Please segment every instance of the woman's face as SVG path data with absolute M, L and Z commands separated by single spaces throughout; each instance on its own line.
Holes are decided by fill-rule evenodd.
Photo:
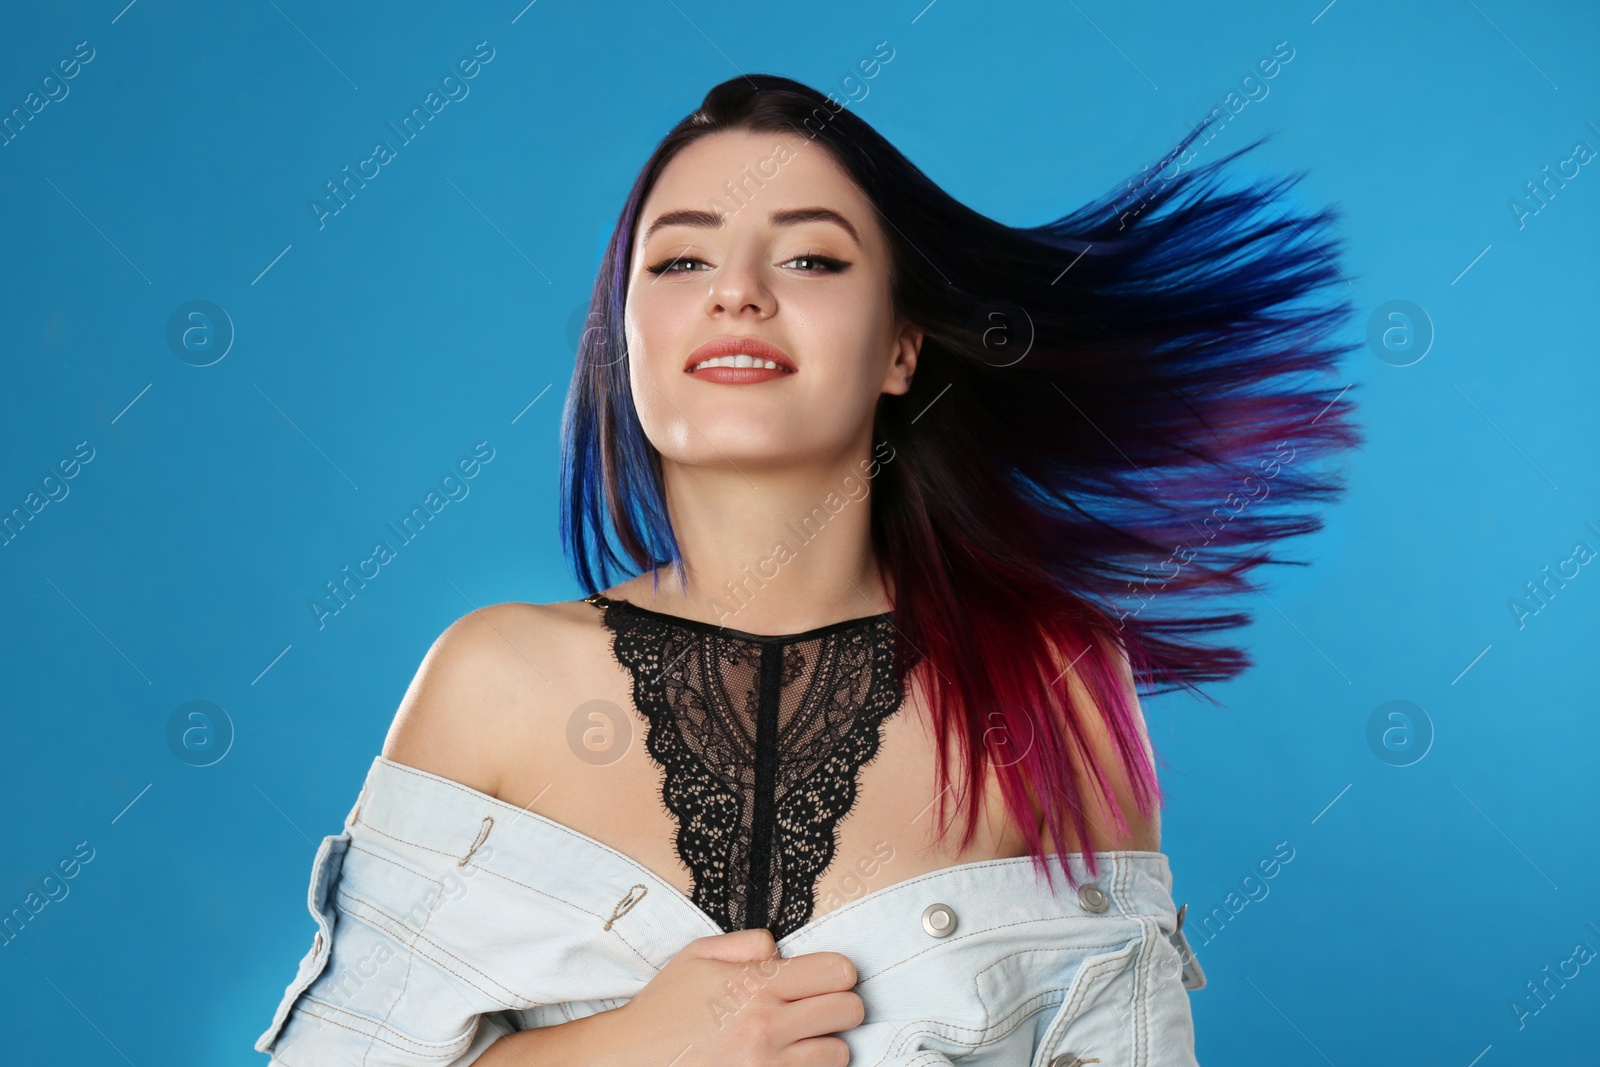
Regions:
M 824 148 L 791 135 L 726 132 L 703 137 L 680 152 L 663 170 L 642 208 L 631 256 L 625 320 L 632 393 L 645 434 L 666 459 L 697 466 L 731 466 L 743 472 L 792 465 L 846 465 L 869 449 L 873 411 L 881 394 L 906 392 L 922 331 L 896 323 L 890 303 L 890 254 L 874 208 Z M 763 381 L 733 382 L 758 372 L 692 372 L 691 357 L 708 342 L 728 337 L 766 341 L 786 355 L 795 369 Z

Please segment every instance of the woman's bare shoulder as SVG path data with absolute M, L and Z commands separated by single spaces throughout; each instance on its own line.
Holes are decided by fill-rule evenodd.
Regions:
M 403 696 L 381 751 L 384 758 L 453 780 L 490 795 L 499 795 L 503 755 L 521 739 L 535 736 L 540 717 L 561 702 L 557 694 L 566 681 L 583 637 L 585 614 L 593 616 L 595 609 L 581 601 L 546 603 L 505 602 L 479 608 L 456 619 L 432 643 Z

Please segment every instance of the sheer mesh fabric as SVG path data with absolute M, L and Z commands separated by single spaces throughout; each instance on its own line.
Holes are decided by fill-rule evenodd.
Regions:
M 793 635 L 755 635 L 654 611 L 596 594 L 586 600 L 602 611 L 615 659 L 632 677 L 634 703 L 646 721 L 645 749 L 663 773 L 662 800 L 676 824 L 673 844 L 693 877 L 692 900 L 726 931 L 767 927 L 777 940 L 808 922 L 814 910 L 816 883 L 835 858 L 837 825 L 855 804 L 859 772 L 878 753 L 881 723 L 902 706 L 903 688 L 896 682 L 894 632 L 890 614 L 855 619 Z

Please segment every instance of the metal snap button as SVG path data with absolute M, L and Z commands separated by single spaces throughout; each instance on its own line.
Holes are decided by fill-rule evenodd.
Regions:
M 1082 1058 L 1077 1053 L 1065 1052 L 1054 1056 L 1049 1062 L 1049 1067 L 1081 1067 L 1085 1064 L 1100 1062 L 1098 1058 Z
M 1094 913 L 1102 913 L 1106 911 L 1109 905 L 1108 897 L 1096 883 L 1086 882 L 1079 886 L 1078 893 L 1080 904 L 1087 910 Z
M 945 937 L 956 929 L 956 917 L 954 911 L 946 905 L 941 903 L 930 904 L 924 911 L 921 920 L 924 930 L 930 935 L 936 937 Z

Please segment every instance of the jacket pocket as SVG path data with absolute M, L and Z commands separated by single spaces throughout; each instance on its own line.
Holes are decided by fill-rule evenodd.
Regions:
M 1095 1062 L 1133 1067 L 1196 1067 L 1193 1026 L 1187 991 L 1181 977 L 1185 962 L 1179 948 L 1152 917 L 1138 916 L 1141 932 L 1124 946 L 1087 959 L 1076 974 L 1057 1015 L 1046 1032 L 1034 1059 L 1034 1067 L 1072 1067 Z
M 301 961 L 294 978 L 287 987 L 269 1027 L 256 1041 L 254 1047 L 257 1052 L 270 1053 L 297 1000 L 325 969 L 331 954 L 335 917 L 332 898 L 334 889 L 339 879 L 351 837 L 349 831 L 324 838 L 315 856 L 308 892 L 308 909 L 318 925 L 310 949 Z
M 1086 958 L 1078 969 L 1034 1056 L 1033 1067 L 1072 1067 L 1097 1060 L 1102 1064 L 1134 1065 L 1127 1035 L 1131 1034 L 1130 1015 L 1133 1009 L 1134 974 L 1144 936 L 1140 935 L 1118 948 Z

